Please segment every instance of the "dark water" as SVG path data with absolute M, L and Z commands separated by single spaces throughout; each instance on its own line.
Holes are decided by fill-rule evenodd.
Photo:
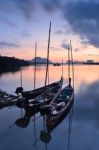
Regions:
M 39 118 L 40 114 L 38 112 L 35 116 L 35 118 L 39 117 L 34 122 L 34 117 L 31 113 L 31 117 L 21 123 L 20 128 L 18 125 L 18 120 L 26 115 L 24 109 L 22 110 L 16 107 L 11 107 L 13 108 L 5 108 L 0 110 L 0 150 L 41 150 L 45 149 L 52 150 L 68 150 L 69 125 L 69 115 L 65 117 L 65 119 L 54 129 L 49 133 L 48 134 L 46 128 L 45 130 L 44 118 L 42 117 Z M 69 143 L 70 145 L 70 149 L 73 150 L 98 150 L 99 148 L 99 92 L 99 66 L 75 66 L 75 99 L 73 115 L 72 126 Z M 16 87 L 20 85 L 20 72 L 15 72 L 17 73 L 11 73 L 1 74 L 0 79 L 0 89 L 6 90 L 6 91 L 10 93 L 14 93 Z M 33 67 L 28 67 L 30 68 L 23 68 L 23 86 L 25 90 L 29 89 L 33 89 L 34 84 L 33 81 Z M 38 66 L 37 69 L 37 74 L 36 87 L 38 87 L 44 85 L 45 71 L 45 66 Z M 58 67 L 50 66 L 50 82 L 53 82 L 60 79 L 61 73 L 61 66 Z M 64 66 L 64 86 L 67 82 L 67 66 Z

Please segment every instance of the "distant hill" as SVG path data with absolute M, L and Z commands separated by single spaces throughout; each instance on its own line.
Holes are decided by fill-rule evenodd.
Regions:
M 38 64 L 46 64 L 47 63 L 47 59 L 46 58 L 36 57 L 36 63 Z M 35 62 L 35 58 L 34 58 L 29 62 L 32 64 L 34 64 Z M 53 64 L 54 63 L 49 60 L 49 64 Z

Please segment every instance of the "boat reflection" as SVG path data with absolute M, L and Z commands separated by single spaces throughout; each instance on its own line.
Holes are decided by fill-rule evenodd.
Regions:
M 20 108 L 21 114 L 20 118 L 19 118 L 15 121 L 15 125 L 21 128 L 27 128 L 29 126 L 29 122 L 30 124 L 32 120 L 33 124 L 33 127 L 32 125 L 33 131 L 33 144 L 32 142 L 33 149 L 37 150 L 38 148 L 39 143 L 42 143 L 44 147 L 45 148 L 42 148 L 47 150 L 48 148 L 48 146 L 53 138 L 52 139 L 53 134 L 53 130 L 57 128 L 63 121 L 67 116 L 67 115 L 71 117 L 73 107 L 71 109 L 70 107 L 70 111 L 69 109 L 67 114 L 67 112 L 62 115 L 62 117 L 60 117 L 55 125 L 56 126 L 48 126 L 47 123 L 47 119 L 46 115 L 41 116 L 40 113 L 38 113 L 35 111 L 31 109 L 26 108 L 26 109 L 23 110 L 25 111 L 22 110 L 23 108 Z M 70 139 L 71 127 L 71 120 L 70 120 L 71 118 L 69 120 L 69 133 L 67 130 L 68 134 L 68 150 L 69 150 Z M 38 122 L 40 119 L 40 129 L 38 133 Z M 41 125 L 41 124 L 43 124 L 42 128 Z M 25 112 L 24 113 L 24 114 L 21 113 Z
M 36 114 L 38 112 L 36 110 L 32 110 L 27 108 L 23 110 L 25 110 L 25 113 L 23 117 L 22 118 L 22 114 L 21 112 L 21 117 L 15 121 L 15 123 L 18 127 L 25 128 L 29 125 L 30 119 L 30 118 Z M 22 108 L 21 111 L 22 113 Z
M 41 130 L 40 135 L 40 141 L 44 143 L 45 147 L 45 150 L 49 149 L 48 148 L 48 142 L 49 144 L 52 138 L 51 135 L 51 133 L 48 129 L 47 131 L 46 122 L 46 116 L 43 116 L 43 130 Z
M 48 129 L 48 131 L 45 131 L 41 130 L 40 135 L 40 140 L 45 143 L 49 143 L 50 142 L 52 137 L 51 138 L 51 133 Z

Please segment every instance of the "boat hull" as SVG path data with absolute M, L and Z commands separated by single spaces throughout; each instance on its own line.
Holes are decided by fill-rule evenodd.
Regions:
M 59 86 L 59 82 L 63 82 L 61 80 L 57 82 L 55 82 L 44 87 L 39 88 L 34 90 L 28 91 L 26 91 L 22 92 L 22 96 L 27 99 L 27 100 L 32 99 L 40 95 L 44 92 L 48 90 L 50 88 L 57 86 Z
M 47 128 L 51 130 L 57 126 L 67 115 L 70 111 L 73 105 L 74 97 L 74 91 L 72 87 L 71 86 L 67 86 L 59 92 L 55 99 L 53 99 L 49 105 L 44 107 L 44 111 L 42 108 L 43 113 L 45 110 L 46 120 L 46 124 Z
M 64 109 L 60 114 L 51 116 L 49 117 L 47 117 L 46 121 L 46 125 L 48 130 L 51 130 L 61 123 L 71 110 L 73 104 L 73 100 L 71 100 L 67 108 L 66 106 Z
M 27 101 L 29 100 L 20 101 L 20 99 L 17 103 L 17 106 L 20 108 L 25 108 L 26 109 L 40 111 L 42 105 L 43 106 L 49 104 L 54 97 L 55 95 L 61 87 L 61 84 L 57 84 L 56 86 L 51 88 L 47 91 L 46 91 L 37 97 L 32 100 Z

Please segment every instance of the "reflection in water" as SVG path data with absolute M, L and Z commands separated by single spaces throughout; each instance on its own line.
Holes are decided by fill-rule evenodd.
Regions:
M 79 65 L 75 65 L 75 89 L 79 89 L 80 84 L 85 83 L 91 84 L 93 81 L 97 81 L 99 78 L 99 72 L 96 71 L 99 70 L 99 66 L 89 66 Z M 19 86 L 20 86 L 20 71 L 18 72 L 5 74 L 2 74 L 2 77 L 0 77 L 0 89 L 2 89 L 9 92 L 15 92 L 15 88 Z M 23 81 L 23 86 L 24 90 L 29 90 L 34 89 L 34 66 L 29 66 L 31 67 L 24 67 L 22 68 L 23 76 L 22 75 Z M 45 71 L 46 67 L 45 65 L 43 66 L 37 66 L 36 71 L 37 69 L 36 78 L 36 88 L 43 86 L 44 86 L 45 76 Z M 56 81 L 60 79 L 61 75 L 61 66 L 55 67 L 51 65 L 49 67 L 49 83 L 55 82 Z M 68 70 L 67 65 L 64 65 L 64 78 L 67 79 L 68 75 Z M 64 80 L 64 84 L 66 84 L 66 82 L 68 81 Z M 89 75 L 90 73 L 90 77 Z M 12 86 L 9 86 L 10 85 Z
M 73 144 L 75 147 L 75 149 L 85 150 L 92 149 L 97 150 L 97 147 L 99 147 L 98 141 L 99 135 L 98 128 L 99 130 L 99 121 L 98 117 L 99 111 L 99 79 L 91 84 L 84 84 L 84 88 L 82 84 L 81 83 L 81 87 L 75 97 L 75 105 L 74 110 L 73 127 L 72 140 L 72 144 L 71 149 L 73 149 Z M 76 141 L 74 134 L 75 136 L 75 134 L 79 136 L 78 140 Z
M 77 104 L 75 104 L 75 113 L 78 115 L 75 115 L 75 119 L 78 119 L 79 116 L 79 120 L 82 121 L 86 120 L 87 121 L 92 120 L 96 121 L 94 120 L 98 121 L 99 105 L 99 81 L 94 82 L 93 84 L 89 85 L 85 85 L 83 89 L 82 85 L 81 86 L 82 88 L 80 88 L 78 94 L 77 93 L 76 98 Z
M 16 69 L 17 68 L 13 68 L 13 69 L 9 71 L 10 70 L 6 70 L 2 72 L 0 70 L 0 77 L 1 77 L 5 74 L 11 73 L 9 74 L 15 74 L 15 73 L 20 71 L 20 68 Z
M 15 124 L 20 127 L 22 128 L 26 128 L 28 126 L 30 119 L 29 117 L 22 117 L 24 118 L 20 118 L 16 120 Z
M 79 66 L 75 66 L 75 100 L 73 113 L 72 130 L 71 129 L 70 124 L 68 128 L 68 117 L 70 116 L 65 117 L 63 121 L 54 129 L 49 131 L 41 125 L 46 123 L 46 117 L 44 123 L 42 118 L 39 113 L 35 114 L 35 113 L 28 114 L 27 110 L 22 110 L 23 113 L 22 116 L 20 115 L 21 109 L 15 107 L 10 109 L 6 108 L 0 110 L 0 150 L 6 150 L 10 149 L 19 150 L 27 150 L 27 149 L 31 150 L 35 149 L 36 150 L 41 150 L 46 148 L 47 143 L 47 150 L 55 150 L 53 149 L 62 150 L 98 150 L 99 146 L 99 141 L 98 143 L 99 135 L 99 121 L 98 117 L 99 111 L 99 72 L 96 70 L 99 70 L 99 66 L 83 66 L 77 65 Z M 6 74 L 2 74 L 0 78 L 0 89 L 3 89 L 9 92 L 15 91 L 15 89 L 20 83 L 19 78 L 20 80 L 20 72 L 16 72 L 15 74 L 10 73 Z M 28 68 L 24 68 L 23 73 L 23 86 L 25 90 L 33 89 L 34 85 L 33 78 L 33 66 Z M 44 85 L 45 70 L 45 66 L 37 66 L 37 78 L 36 87 L 40 87 L 40 86 Z M 56 67 L 50 66 L 50 83 L 55 81 L 59 79 L 61 74 L 61 67 Z M 67 66 L 64 66 L 64 77 L 67 78 Z M 68 135 L 68 140 L 69 146 L 66 142 Z M 10 128 L 8 127 L 12 125 L 11 124 L 15 125 Z M 69 136 L 68 132 L 70 134 L 70 138 Z
M 40 140 L 45 143 L 49 143 L 51 139 L 51 134 L 49 130 L 47 131 L 45 131 L 41 130 L 40 135 Z
M 68 134 L 68 141 L 67 144 L 68 142 L 67 149 L 68 150 L 70 150 L 71 138 L 72 125 L 73 113 L 73 106 L 69 114 L 69 121 Z
M 43 126 L 44 130 L 41 130 L 40 135 L 40 139 L 44 144 L 45 142 L 45 150 L 47 150 L 47 143 L 49 143 L 51 139 L 50 134 L 51 133 L 47 132 L 46 125 L 46 119 L 44 115 L 43 118 Z
M 36 119 L 34 114 L 34 136 L 35 146 L 35 150 L 37 150 L 36 139 Z
M 36 118 L 35 115 L 39 111 L 35 109 L 34 111 L 33 109 L 28 109 L 28 107 L 24 108 L 25 113 L 24 116 L 22 115 L 22 108 L 21 108 L 21 118 L 19 118 L 15 121 L 15 124 L 20 127 L 22 128 L 25 128 L 28 127 L 30 121 L 30 118 L 34 117 L 33 121 L 35 122 L 36 119 L 38 119 L 39 117 Z M 22 116 L 23 116 L 23 117 Z
M 32 144 L 35 149 L 36 150 L 37 150 L 38 145 L 37 147 L 37 145 L 41 142 L 40 141 L 46 146 L 44 146 L 46 150 L 48 149 L 48 143 L 49 145 L 52 139 L 52 135 L 51 134 L 54 130 L 54 128 L 50 129 L 52 128 L 48 129 L 50 128 L 47 128 L 46 122 L 47 124 L 46 116 L 40 116 L 40 114 L 37 118 L 36 113 L 37 112 L 31 111 L 29 110 L 31 109 L 24 110 L 25 112 L 23 117 L 22 111 L 20 108 L 21 113 L 21 117 L 15 121 L 16 126 L 23 128 L 27 128 L 29 126 L 29 122 L 30 124 L 32 120 L 33 122 L 33 126 L 34 130 L 33 128 L 34 139 L 33 144 Z M 39 133 L 39 136 L 37 136 L 37 123 L 39 118 L 41 118 L 43 125 L 43 129 L 42 127 Z M 65 116 L 63 118 L 62 117 L 60 122 L 60 119 L 58 123 L 57 121 L 57 126 L 56 124 L 55 128 L 64 120 Z M 68 147 L 70 143 L 70 132 L 69 130 L 69 134 L 68 139 Z M 71 129 L 71 121 L 72 117 L 69 121 L 69 129 L 70 131 L 71 130 L 70 127 Z M 71 110 L 71 112 L 70 115 L 72 112 Z M 69 148 L 67 149 L 69 150 Z

